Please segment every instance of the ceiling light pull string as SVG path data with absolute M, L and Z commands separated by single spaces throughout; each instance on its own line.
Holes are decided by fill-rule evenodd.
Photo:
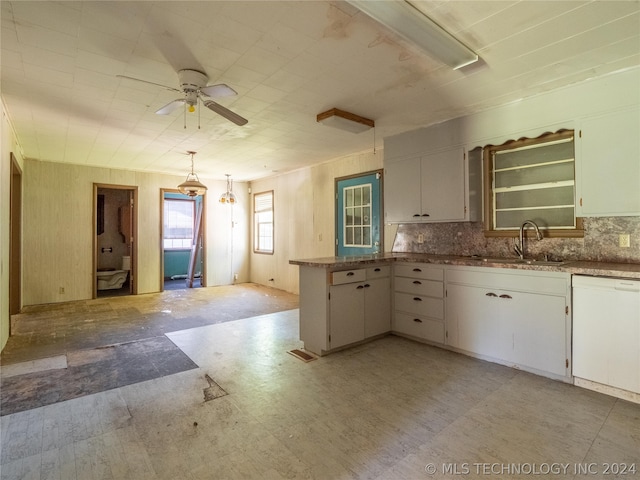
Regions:
M 185 129 L 187 128 L 186 124 L 187 114 L 187 104 L 188 103 L 184 102 L 184 115 L 183 128 Z M 192 155 L 192 159 L 193 161 L 193 157 Z
M 198 128 L 200 131 L 201 127 L 201 111 L 202 101 L 199 95 L 198 96 L 196 100 L 198 108 Z

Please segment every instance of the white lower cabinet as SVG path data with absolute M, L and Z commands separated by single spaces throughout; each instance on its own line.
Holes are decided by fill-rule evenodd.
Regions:
M 567 379 L 571 377 L 570 360 L 570 340 L 571 324 L 569 308 L 571 304 L 570 291 L 570 275 L 563 273 L 498 269 L 487 271 L 457 267 L 447 271 L 446 297 L 447 343 L 451 347 L 516 367 Z
M 306 349 L 319 355 L 323 355 L 333 350 L 389 332 L 391 323 L 390 296 L 390 283 L 391 267 L 387 265 L 375 265 L 370 267 L 333 272 L 320 268 L 300 266 L 300 337 Z
M 392 331 L 434 343 L 444 344 L 444 268 L 440 265 L 435 265 L 418 263 L 394 264 L 394 315 Z
M 329 349 L 337 348 L 360 341 L 364 339 L 364 287 L 362 282 L 339 285 L 334 285 L 330 286 L 330 310 Z
M 441 345 L 460 352 L 567 381 L 571 381 L 571 276 L 567 273 L 499 268 L 471 267 L 421 263 L 398 262 L 340 271 L 308 266 L 300 266 L 300 338 L 307 350 L 320 355 L 390 332 L 427 342 Z

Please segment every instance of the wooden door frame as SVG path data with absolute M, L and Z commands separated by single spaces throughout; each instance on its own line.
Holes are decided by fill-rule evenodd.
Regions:
M 131 295 L 138 295 L 138 221 L 138 186 L 124 185 L 115 185 L 109 184 L 93 183 L 93 198 L 92 249 L 93 253 L 92 257 L 92 290 L 93 294 L 92 298 L 97 298 L 97 287 L 96 276 L 98 262 L 97 239 L 96 229 L 97 225 L 97 213 L 98 189 L 127 190 L 133 193 L 132 232 L 131 264 L 130 277 L 131 287 Z
M 9 264 L 9 316 L 20 313 L 22 305 L 22 171 L 12 151 L 10 154 L 10 231 L 9 254 L 10 259 Z M 9 323 L 9 335 L 11 335 L 11 320 Z
M 164 246 L 163 242 L 164 236 L 164 199 L 165 193 L 177 194 L 181 193 L 177 188 L 160 188 L 160 218 L 159 227 L 160 271 L 160 292 L 164 291 Z M 202 214 L 200 227 L 202 234 L 202 269 L 200 283 L 202 287 L 206 287 L 206 202 L 206 191 L 202 196 Z

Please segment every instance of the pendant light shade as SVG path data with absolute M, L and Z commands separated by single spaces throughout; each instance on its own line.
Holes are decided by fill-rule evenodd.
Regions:
M 177 187 L 180 193 L 184 194 L 190 197 L 195 197 L 199 195 L 203 195 L 206 191 L 207 187 L 199 181 L 198 176 L 194 172 L 194 165 L 193 158 L 196 152 L 192 151 L 187 152 L 191 157 L 191 172 L 187 176 L 186 180 Z
M 233 204 L 237 203 L 236 197 L 232 190 L 233 183 L 230 179 L 230 174 L 226 174 L 227 180 L 227 185 L 226 192 L 221 195 L 219 201 L 224 204 Z

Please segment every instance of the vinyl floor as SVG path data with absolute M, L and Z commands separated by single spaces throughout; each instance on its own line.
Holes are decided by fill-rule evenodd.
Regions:
M 640 479 L 640 406 L 606 395 L 397 337 L 391 336 L 305 363 L 287 352 L 300 347 L 297 308 L 206 325 L 191 325 L 164 334 L 195 364 L 195 368 L 8 415 L 1 418 L 0 478 L 5 479 L 262 479 L 367 479 L 376 480 L 464 479 Z
M 164 334 L 175 330 L 218 323 L 297 307 L 297 296 L 282 291 L 253 284 L 241 284 L 232 286 L 174 290 L 156 294 L 136 296 L 118 296 L 52 305 L 28 307 L 12 318 L 12 335 L 0 358 L 2 365 L 0 380 L 0 412 L 2 416 L 195 368 L 196 364 Z

